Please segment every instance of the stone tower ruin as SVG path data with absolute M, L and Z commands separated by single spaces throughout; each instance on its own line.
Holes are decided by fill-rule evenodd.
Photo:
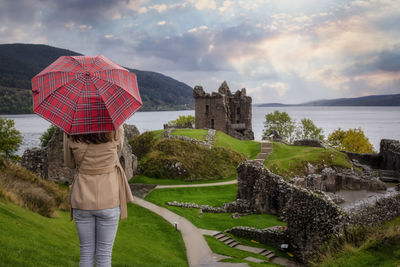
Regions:
M 201 86 L 195 86 L 193 93 L 195 101 L 195 129 L 216 129 L 238 139 L 245 140 L 254 140 L 254 134 L 252 130 L 252 98 L 246 95 L 246 89 L 244 88 L 232 94 L 225 80 L 218 89 L 218 93 L 214 92 L 210 94 L 205 92 Z

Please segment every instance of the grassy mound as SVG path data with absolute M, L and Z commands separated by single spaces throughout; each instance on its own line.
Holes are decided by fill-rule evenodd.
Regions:
M 60 218 L 47 218 L 30 211 L 26 210 L 0 198 L 0 224 L 2 228 L 0 239 L 0 252 L 1 266 L 29 267 L 44 266 L 78 266 L 79 260 L 79 244 L 78 237 L 74 223 L 69 221 L 69 212 L 60 212 Z M 128 220 L 120 222 L 113 250 L 112 266 L 141 266 L 145 267 L 162 266 L 188 266 L 184 243 L 179 232 L 159 216 L 143 208 L 132 204 L 128 204 Z
M 236 152 L 244 155 L 249 159 L 254 159 L 261 150 L 261 144 L 258 142 L 250 140 L 240 140 L 230 136 L 222 132 L 218 131 L 217 130 L 214 143 L 214 147 L 217 147 L 228 148 Z
M 68 197 L 68 191 L 55 183 L 51 181 L 44 180 L 26 169 L 0 158 L 0 196 L 20 206 L 48 217 L 53 217 L 57 215 L 57 209 L 65 210 L 69 210 Z
M 309 163 L 321 170 L 325 167 L 329 167 L 336 166 L 346 168 L 351 168 L 351 162 L 345 154 L 335 150 L 314 147 L 300 146 L 292 146 L 274 142 L 273 145 L 273 151 L 269 156 L 264 163 L 268 169 L 275 173 L 287 178 L 295 176 L 304 175 L 307 163 Z
M 176 139 L 161 139 L 156 143 L 148 154 L 140 160 L 139 165 L 141 174 L 149 177 L 158 178 L 189 180 L 198 180 L 221 179 L 236 176 L 236 168 L 238 164 L 244 160 L 243 156 L 233 151 L 222 148 L 213 148 L 211 149 L 185 141 Z
M 329 267 L 373 267 L 377 266 L 394 267 L 400 266 L 400 217 L 398 217 L 393 220 L 379 226 L 362 230 L 361 232 L 357 231 L 353 238 L 349 238 L 343 242 L 333 242 L 322 251 L 318 260 L 312 266 Z
M 286 224 L 278 220 L 277 216 L 266 214 L 259 214 L 244 216 L 234 220 L 231 213 L 211 213 L 203 212 L 202 216 L 199 216 L 199 210 L 169 206 L 164 203 L 171 202 L 175 200 L 179 202 L 192 202 L 201 205 L 220 206 L 224 203 L 234 201 L 237 193 L 237 185 L 228 185 L 226 186 L 196 187 L 188 188 L 180 188 L 160 189 L 154 190 L 144 198 L 155 204 L 166 208 L 177 214 L 186 218 L 199 228 L 223 231 L 234 226 L 248 226 L 258 228 L 260 229 L 277 225 L 284 225 Z

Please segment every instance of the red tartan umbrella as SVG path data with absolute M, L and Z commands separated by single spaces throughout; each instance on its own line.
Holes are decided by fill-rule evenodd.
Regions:
M 114 63 L 102 55 L 92 57 L 88 56 L 62 56 L 38 74 L 32 80 L 33 102 L 33 111 L 69 134 L 83 134 L 113 131 L 142 106 L 142 103 L 135 74 Z

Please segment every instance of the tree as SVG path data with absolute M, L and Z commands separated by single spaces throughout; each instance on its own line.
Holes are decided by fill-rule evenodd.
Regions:
M 57 128 L 56 126 L 52 125 L 45 131 L 40 138 L 41 146 L 41 147 L 45 147 L 49 144 L 48 143 L 52 137 L 55 132 Z
M 296 139 L 315 139 L 323 141 L 325 136 L 321 133 L 323 132 L 322 128 L 318 128 L 313 122 L 313 121 L 307 118 L 303 118 L 299 126 L 297 126 L 296 133 Z
M 189 128 L 193 126 L 195 122 L 195 117 L 191 115 L 184 116 L 180 115 L 176 120 L 173 120 L 168 122 L 168 125 L 172 126 L 187 127 Z
M 266 114 L 265 119 L 266 117 L 266 120 L 264 124 L 264 130 L 263 134 L 264 136 L 268 136 L 273 130 L 276 130 L 282 137 L 284 139 L 290 142 L 294 141 L 294 136 L 293 134 L 296 126 L 295 125 L 295 121 L 291 119 L 288 113 L 276 110 L 272 113 Z
M 338 128 L 338 129 L 331 133 L 328 137 L 327 141 L 330 146 L 335 148 L 339 150 L 356 153 L 375 153 L 373 145 L 371 144 L 369 140 L 365 135 L 361 128 L 354 129 L 350 129 L 346 131 L 341 130 L 343 129 Z
M 18 150 L 23 138 L 21 134 L 18 130 L 15 129 L 14 125 L 15 125 L 14 121 L 9 119 L 5 119 L 0 117 L 0 156 L 2 156 L 8 159 L 14 160 L 18 159 L 18 156 L 13 154 Z

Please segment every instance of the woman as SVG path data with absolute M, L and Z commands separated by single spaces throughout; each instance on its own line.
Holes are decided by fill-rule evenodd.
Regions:
M 71 168 L 76 168 L 75 176 L 70 191 L 71 219 L 75 217 L 75 223 L 78 231 L 80 247 L 80 267 L 95 266 L 95 255 L 97 260 L 97 266 L 111 266 L 111 257 L 113 245 L 118 226 L 119 218 L 123 219 L 127 218 L 126 202 L 134 200 L 133 199 L 124 171 L 120 164 L 119 159 L 124 140 L 124 131 L 121 125 L 116 131 L 107 133 L 101 133 L 74 135 L 70 136 L 64 133 L 64 159 L 65 165 Z

